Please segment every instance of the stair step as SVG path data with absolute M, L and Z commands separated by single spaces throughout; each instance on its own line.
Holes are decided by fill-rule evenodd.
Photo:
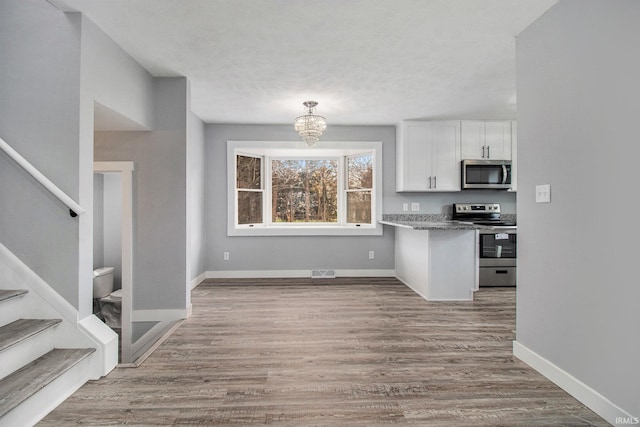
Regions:
M 0 328 L 0 352 L 27 339 L 32 336 L 41 332 L 60 323 L 61 319 L 20 319 L 1 327 Z
M 23 367 L 0 381 L 0 418 L 42 389 L 68 370 L 95 351 L 92 347 L 88 349 L 54 349 Z
M 3 289 L 1 290 L 0 291 L 0 302 L 7 300 L 24 295 L 29 291 L 24 289 L 12 290 L 7 290 Z

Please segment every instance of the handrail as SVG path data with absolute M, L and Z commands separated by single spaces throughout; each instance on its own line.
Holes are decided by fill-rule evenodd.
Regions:
M 55 196 L 70 209 L 70 213 L 72 217 L 85 213 L 87 211 L 79 205 L 30 163 L 9 145 L 9 144 L 0 137 L 0 148 L 5 152 L 17 163 L 31 175 L 35 179 Z

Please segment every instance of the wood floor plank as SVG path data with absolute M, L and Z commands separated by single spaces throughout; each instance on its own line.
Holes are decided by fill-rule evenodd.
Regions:
M 104 378 L 87 384 L 42 421 L 43 426 L 131 424 L 152 425 L 223 425 L 266 424 L 284 426 L 418 425 L 423 426 L 607 426 L 605 421 L 512 355 L 512 342 L 515 337 L 515 290 L 507 288 L 482 288 L 472 302 L 426 302 L 397 280 L 388 278 L 343 278 L 330 280 L 292 279 L 215 280 L 201 285 L 192 291 L 193 314 L 138 369 L 117 369 Z

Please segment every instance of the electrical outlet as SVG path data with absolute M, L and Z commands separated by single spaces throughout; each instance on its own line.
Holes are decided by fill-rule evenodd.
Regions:
M 402 210 L 405 212 L 409 211 L 409 204 L 407 203 L 403 203 L 402 206 Z
M 550 184 L 545 184 L 547 185 L 536 185 L 536 203 L 549 203 L 551 202 L 550 197 Z
M 229 261 L 230 257 L 230 253 L 228 252 L 224 252 L 223 255 L 223 260 L 228 261 Z
M 415 212 L 420 211 L 420 203 L 414 202 L 412 203 L 411 204 L 411 211 Z
M 370 250 L 368 256 L 370 260 L 376 259 L 375 258 L 375 252 L 372 250 Z

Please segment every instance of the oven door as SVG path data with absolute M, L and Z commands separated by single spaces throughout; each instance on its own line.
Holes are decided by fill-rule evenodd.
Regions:
M 484 259 L 517 259 L 517 252 L 516 243 L 517 235 L 515 234 L 502 232 L 492 232 L 490 233 L 484 232 L 479 233 L 479 256 L 481 261 Z
M 479 287 L 500 286 L 516 286 L 517 255 L 516 244 L 517 235 L 514 233 L 508 233 L 496 231 L 489 232 L 485 231 L 481 231 L 478 236 L 479 266 Z
M 462 160 L 462 189 L 507 189 L 511 188 L 511 182 L 512 166 L 510 161 L 473 160 Z

